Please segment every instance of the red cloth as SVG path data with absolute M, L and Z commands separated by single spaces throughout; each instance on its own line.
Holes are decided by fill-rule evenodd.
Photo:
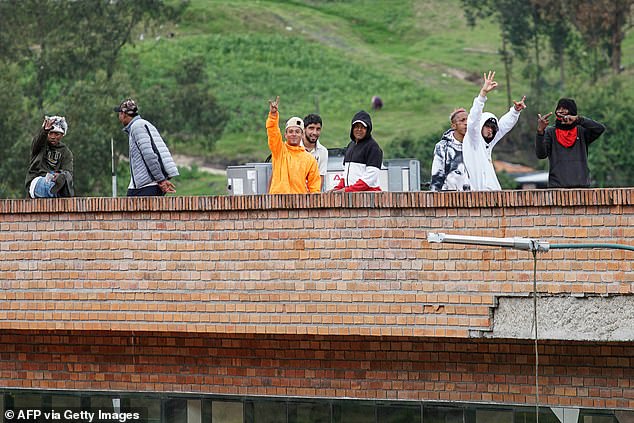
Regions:
M 577 138 L 577 128 L 576 126 L 568 130 L 556 128 L 555 130 L 556 134 L 556 138 L 559 143 L 564 147 L 569 148 L 574 144 Z

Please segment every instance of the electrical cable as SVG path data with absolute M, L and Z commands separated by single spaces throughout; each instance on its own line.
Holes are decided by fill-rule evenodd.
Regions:
M 538 342 L 538 331 L 537 308 L 537 279 L 536 281 L 537 273 L 537 249 L 532 249 L 533 259 L 534 263 L 533 270 L 533 313 L 534 335 L 535 364 L 535 390 L 536 400 L 535 404 L 536 414 L 536 423 L 539 423 L 539 365 Z

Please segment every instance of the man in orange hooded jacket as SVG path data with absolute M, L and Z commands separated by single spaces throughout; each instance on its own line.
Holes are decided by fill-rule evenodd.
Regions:
M 279 115 L 278 111 L 279 101 L 279 95 L 275 101 L 269 101 L 270 110 L 266 123 L 268 142 L 272 155 L 272 176 L 269 190 L 269 194 L 278 194 L 313 193 L 320 192 L 321 184 L 317 161 L 301 144 L 304 127 L 302 119 L 298 117 L 292 117 L 287 121 L 285 131 L 286 144 L 283 140 L 279 127 Z

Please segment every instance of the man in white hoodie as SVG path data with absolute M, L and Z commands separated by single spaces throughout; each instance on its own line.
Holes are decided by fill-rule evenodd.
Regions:
M 498 120 L 492 113 L 483 112 L 488 93 L 496 88 L 498 84 L 495 80 L 495 72 L 491 71 L 484 75 L 484 82 L 479 94 L 474 100 L 467 121 L 467 131 L 463 143 L 463 159 L 468 172 L 472 191 L 487 191 L 502 190 L 493 166 L 491 153 L 493 148 L 498 142 L 503 137 L 514 127 L 519 118 L 521 110 L 525 109 L 525 95 L 519 102 L 513 101 L 514 105 L 509 111 Z

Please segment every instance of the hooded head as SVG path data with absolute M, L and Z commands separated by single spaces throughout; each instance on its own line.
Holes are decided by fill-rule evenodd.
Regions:
M 498 125 L 498 121 L 496 117 L 492 113 L 488 112 L 484 112 L 481 117 L 480 121 L 480 125 L 481 134 L 483 138 L 487 144 L 491 143 L 495 137 L 499 129 Z
M 561 98 L 558 102 L 556 107 L 556 111 L 562 109 L 564 109 L 568 111 L 567 115 L 577 116 L 577 107 L 576 103 L 573 99 L 565 98 Z
M 561 98 L 558 102 L 556 107 L 555 114 L 555 128 L 562 130 L 570 130 L 576 127 L 576 123 L 564 123 L 564 116 L 577 116 L 577 105 L 573 99 L 565 98 Z
M 350 136 L 351 140 L 356 141 L 360 141 L 365 140 L 371 138 L 372 124 L 371 118 L 369 114 L 362 110 L 355 114 L 351 121 L 351 127 Z M 359 140 L 355 135 L 355 125 L 360 125 L 365 128 L 365 133 Z

